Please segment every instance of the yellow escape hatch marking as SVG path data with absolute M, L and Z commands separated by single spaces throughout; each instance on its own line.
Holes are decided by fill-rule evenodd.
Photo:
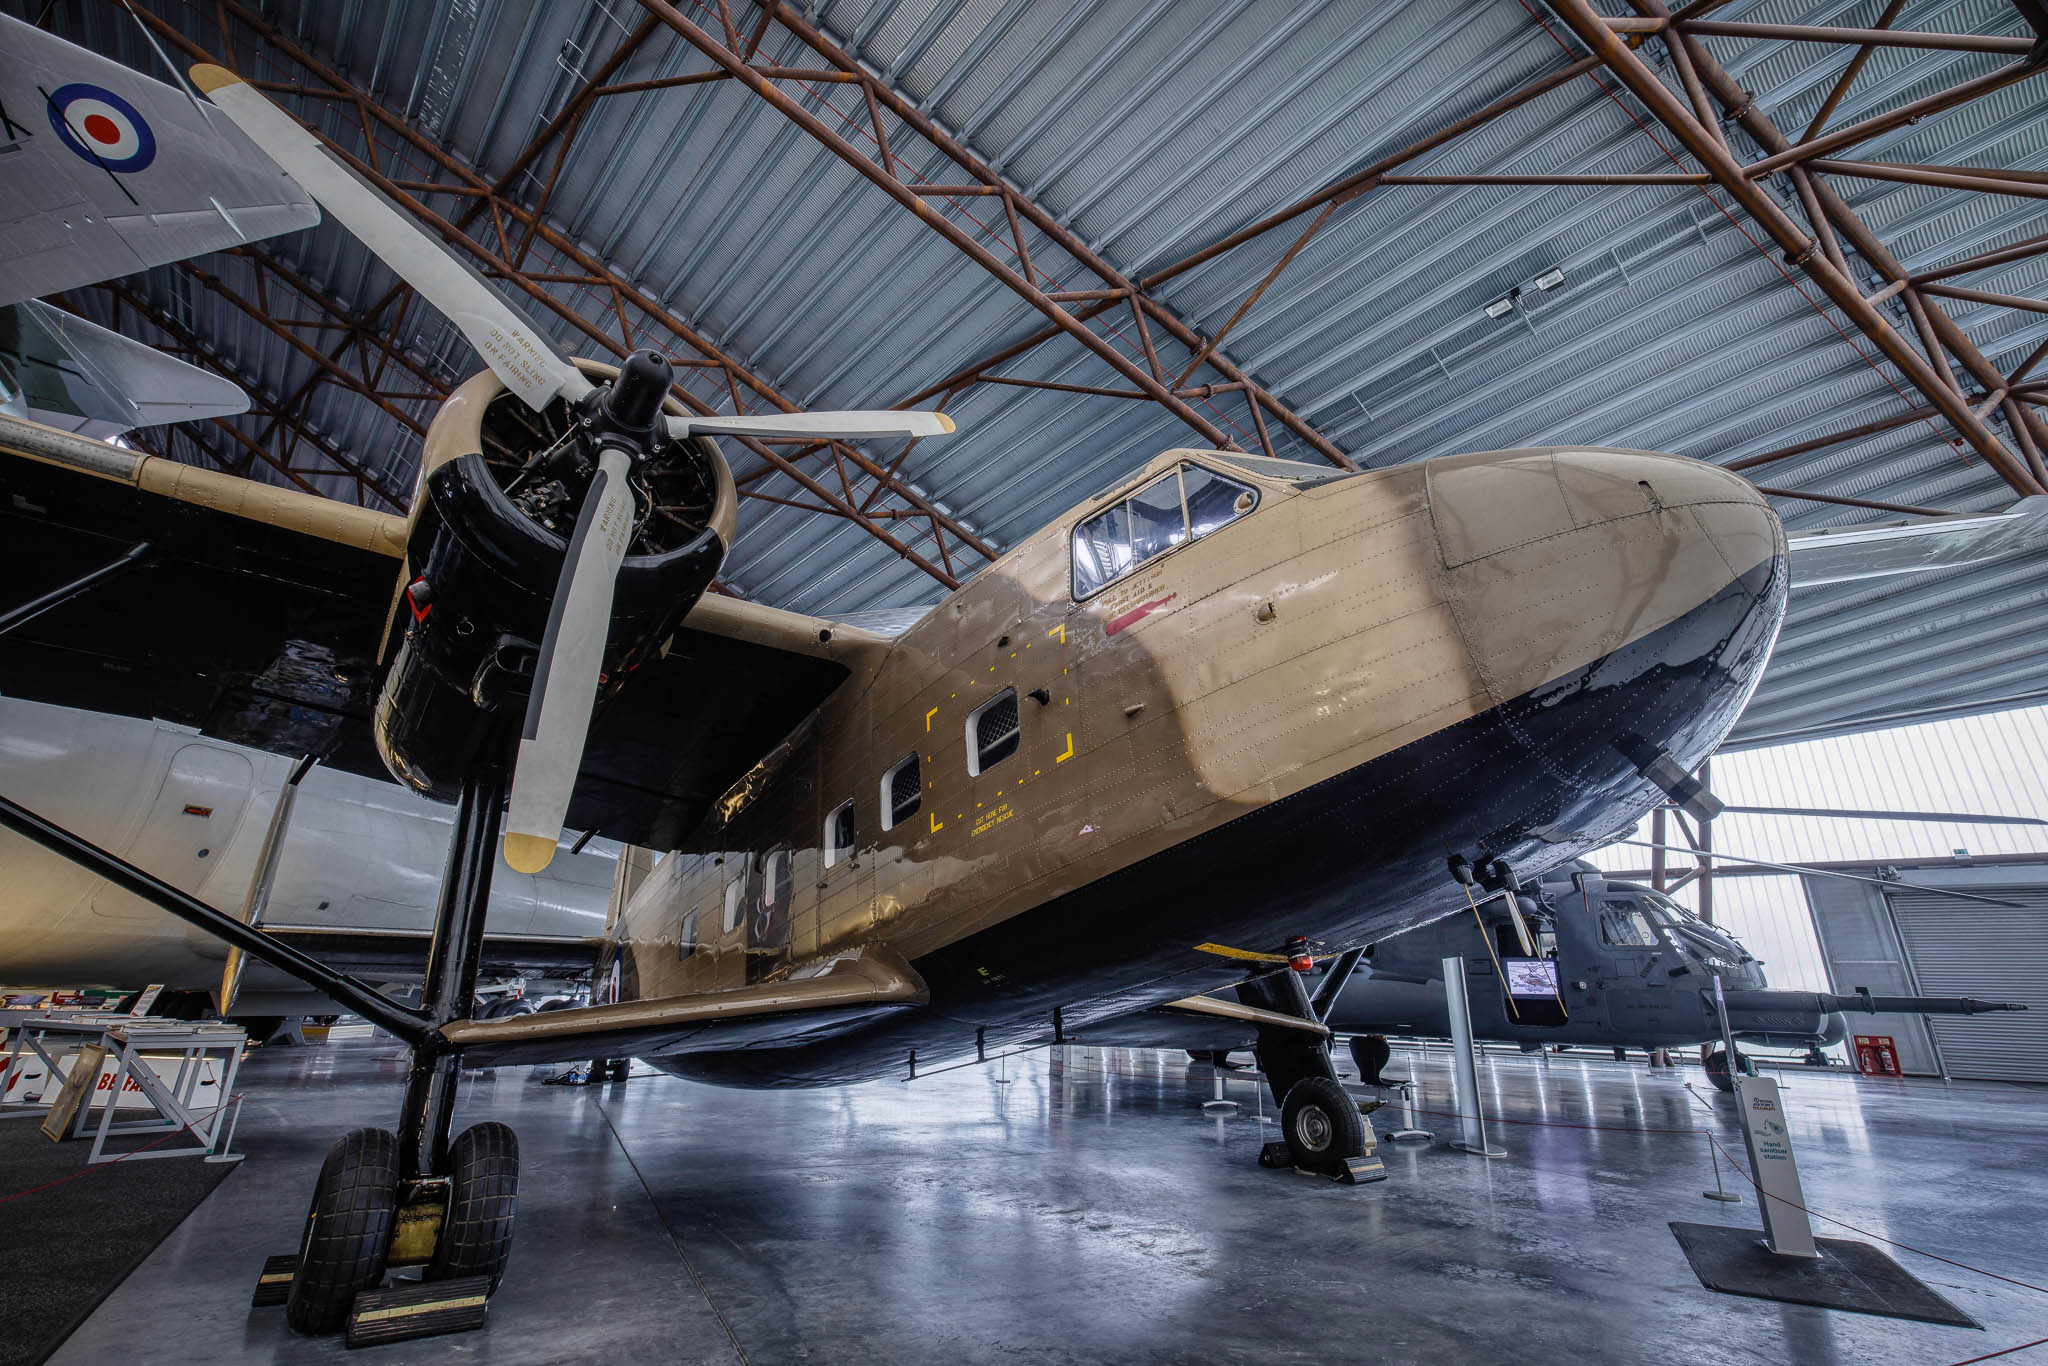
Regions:
M 931 832 L 936 833 L 943 829 L 943 823 L 939 822 L 935 811 L 929 813 L 930 827 Z
M 1057 635 L 1062 644 L 1066 643 L 1066 628 L 1063 622 L 1047 631 L 1048 636 Z
M 936 715 L 938 708 L 934 707 L 927 712 L 925 719 L 927 734 L 931 731 L 932 718 Z
M 1066 736 L 1066 748 L 1064 752 L 1056 756 L 1055 762 L 1063 762 L 1072 756 L 1074 752 L 1074 747 L 1072 733 L 1068 732 Z

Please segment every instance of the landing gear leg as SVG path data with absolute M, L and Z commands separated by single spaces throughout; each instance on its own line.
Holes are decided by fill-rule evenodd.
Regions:
M 317 1185 L 287 1306 L 291 1327 L 305 1333 L 335 1332 L 344 1325 L 356 1292 L 377 1287 L 390 1265 L 424 1265 L 429 1279 L 486 1275 L 494 1290 L 510 1250 L 517 1195 L 517 1142 L 507 1125 L 480 1123 L 449 1141 L 461 1053 L 432 1034 L 413 1048 L 397 1134 L 371 1129 L 354 1131 L 335 1144 Z M 421 1008 L 436 1028 L 467 1012 L 473 1000 L 507 783 L 502 763 L 480 765 L 463 786 L 431 941 Z
M 1263 1166 L 1292 1166 L 1352 1183 L 1383 1179 L 1386 1171 L 1378 1159 L 1366 1156 L 1364 1120 L 1358 1107 L 1340 1084 L 1329 1052 L 1327 1034 L 1275 1025 L 1260 1025 L 1254 1052 L 1276 1102 L 1281 1105 L 1284 1142 L 1267 1144 L 1259 1157 Z M 1287 968 L 1247 982 L 1236 988 L 1240 1002 L 1314 1023 L 1318 1020 L 1299 972 Z

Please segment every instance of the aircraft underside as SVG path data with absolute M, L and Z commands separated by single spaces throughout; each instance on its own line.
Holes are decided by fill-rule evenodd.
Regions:
M 930 989 L 930 1005 L 891 1011 L 873 1024 L 802 1048 L 766 1047 L 726 1051 L 715 1030 L 697 1038 L 693 1051 L 648 1057 L 662 1069 L 703 1081 L 745 1087 L 828 1085 L 899 1075 L 949 1059 L 1086 1033 L 1089 1023 L 1241 982 L 1257 964 L 1213 951 L 1218 948 L 1270 954 L 1287 934 L 1305 934 L 1333 950 L 1385 937 L 1466 908 L 1445 866 L 1452 853 L 1504 859 L 1525 877 L 1597 847 L 1643 816 L 1662 795 L 1629 755 L 1666 750 L 1688 769 L 1707 755 L 1750 695 L 1774 640 L 1786 589 L 1785 560 L 1766 560 L 1682 618 L 1550 684 L 1283 799 L 912 963 Z M 1275 885 L 1283 885 L 1292 916 L 1276 935 Z

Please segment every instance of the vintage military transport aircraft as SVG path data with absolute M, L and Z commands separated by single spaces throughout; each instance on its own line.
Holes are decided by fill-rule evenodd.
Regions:
M 929 412 L 692 417 L 672 398 L 662 357 L 573 363 L 258 93 L 221 69 L 198 68 L 193 80 L 328 209 L 465 330 L 491 369 L 461 387 L 431 424 L 411 517 L 383 516 L 1 419 L 5 567 L 41 610 L 7 639 L 0 688 L 19 695 L 183 722 L 210 734 L 391 774 L 458 807 L 421 1007 L 409 1010 L 7 800 L 0 822 L 327 993 L 412 1046 L 399 1132 L 360 1129 L 338 1141 L 315 1187 L 287 1309 L 297 1329 L 331 1331 L 390 1264 L 425 1263 L 433 1276 L 500 1276 L 511 1243 L 517 1143 L 496 1123 L 448 1136 L 458 1068 L 630 1054 L 688 1076 L 736 1085 L 805 1085 L 907 1075 L 937 1059 L 1040 1040 L 1154 1004 L 1252 1023 L 1295 1162 L 1337 1175 L 1359 1151 L 1360 1127 L 1303 984 L 1308 935 L 1342 949 L 1463 909 L 1445 872 L 1448 852 L 1537 871 L 1599 845 L 1662 798 L 1650 755 L 1690 769 L 1726 734 L 1758 681 L 1785 610 L 1788 554 L 1779 521 L 1750 485 L 1712 465 L 1662 454 L 1567 447 L 1472 454 L 1356 474 L 1206 450 L 1172 450 L 1017 546 L 897 635 L 704 594 L 735 532 L 735 492 L 715 435 L 934 434 L 950 424 Z M 669 852 L 611 929 L 600 967 L 601 1005 L 508 1019 L 465 1019 L 501 821 L 514 868 L 541 867 L 567 825 Z M 95 590 L 92 570 L 145 541 L 153 570 Z

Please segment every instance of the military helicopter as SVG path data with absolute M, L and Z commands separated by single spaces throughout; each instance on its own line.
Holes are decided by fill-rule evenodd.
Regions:
M 1709 1044 L 1703 1062 L 1716 1087 L 1729 1092 L 1734 1082 L 1712 987 L 1719 980 L 1732 1038 L 1761 1047 L 1816 1050 L 1842 1041 L 1847 1032 L 1846 1012 L 1960 1014 L 2026 1009 L 2025 1005 L 1927 996 L 1874 996 L 1866 988 L 1849 995 L 1769 989 L 1761 963 L 1728 930 L 1701 920 L 1672 898 L 1646 885 L 1606 877 L 1590 862 L 1577 860 L 1548 871 L 1511 910 L 1504 894 L 1476 903 L 1471 914 L 1451 917 L 1372 945 L 1356 975 L 1336 995 L 1324 1019 L 1336 1033 L 1349 1033 L 1352 1058 L 1369 1084 L 1378 1082 L 1388 1054 L 1387 1034 L 1446 1037 L 1450 1034 L 1442 961 L 1463 956 L 1474 1037 L 1535 1047 L 1562 1044 L 1658 1048 Z

